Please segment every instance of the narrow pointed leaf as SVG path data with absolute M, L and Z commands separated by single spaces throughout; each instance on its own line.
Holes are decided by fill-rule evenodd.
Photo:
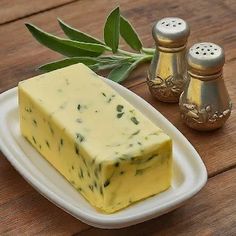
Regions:
M 31 33 L 36 39 L 39 42 L 43 45 L 63 55 L 71 57 L 76 56 L 98 56 L 102 54 L 106 49 L 105 45 L 80 42 L 64 39 L 45 32 L 39 28 L 31 24 L 26 24 L 26 26 Z
M 67 24 L 60 19 L 58 19 L 59 24 L 61 28 L 68 37 L 73 40 L 81 42 L 91 43 L 100 44 L 104 44 L 103 42 L 91 36 L 90 35 L 80 31 L 79 30 L 72 27 Z
M 107 46 L 109 46 L 112 50 L 113 53 L 116 53 L 118 48 L 119 43 L 120 25 L 120 12 L 119 7 L 117 7 L 111 12 L 106 21 L 104 29 L 104 40 Z
M 120 16 L 120 33 L 122 37 L 130 47 L 137 51 L 140 51 L 142 48 L 142 43 L 137 33 L 133 27 L 132 26 L 130 22 L 122 16 Z
M 135 63 L 132 64 L 128 62 L 126 63 L 125 63 L 115 68 L 109 73 L 108 78 L 109 79 L 115 82 L 119 83 L 125 80 L 129 75 L 132 71 L 133 70 L 134 70 L 136 66 Z
M 98 60 L 96 58 L 82 57 L 75 57 L 71 58 L 67 58 L 60 60 L 56 61 L 46 64 L 43 65 L 39 67 L 40 70 L 48 72 L 54 70 L 58 69 L 71 65 L 79 63 L 82 63 L 88 66 L 94 65 L 98 63 Z

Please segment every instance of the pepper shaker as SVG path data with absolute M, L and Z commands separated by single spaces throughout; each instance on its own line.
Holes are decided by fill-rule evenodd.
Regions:
M 179 97 L 183 90 L 186 83 L 186 45 L 187 41 L 190 31 L 188 24 L 183 20 L 179 18 L 175 17 L 167 17 L 169 18 L 164 18 L 157 22 L 153 27 L 152 33 L 156 44 L 156 50 L 149 69 L 148 74 L 147 82 L 150 91 L 153 96 L 159 100 L 165 102 L 179 102 Z
M 197 130 L 212 130 L 221 127 L 229 117 L 231 112 L 232 106 L 227 90 L 225 86 L 222 73 L 225 60 L 224 52 L 222 48 L 214 43 L 205 42 L 193 45 L 189 50 L 187 57 L 189 82 L 184 91 L 181 95 L 179 104 L 181 116 L 184 122 L 190 127 Z

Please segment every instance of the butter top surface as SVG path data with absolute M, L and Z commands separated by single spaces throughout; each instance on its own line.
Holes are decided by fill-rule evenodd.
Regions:
M 37 76 L 19 83 L 19 88 L 22 89 L 31 96 L 44 111 L 48 114 L 50 119 L 55 122 L 71 136 L 76 140 L 82 149 L 86 150 L 90 155 L 100 161 L 113 161 L 119 158 L 130 156 L 137 156 L 144 155 L 146 149 L 150 152 L 163 142 L 171 140 L 166 134 L 123 98 L 113 89 L 100 79 L 101 78 L 83 64 L 77 64 L 68 67 Z

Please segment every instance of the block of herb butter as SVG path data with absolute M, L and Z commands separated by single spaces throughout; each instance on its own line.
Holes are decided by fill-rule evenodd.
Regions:
M 83 64 L 76 64 L 20 82 L 18 87 L 19 101 L 20 125 L 22 135 L 66 178 L 92 205 L 105 212 L 111 213 L 123 208 L 135 202 L 153 195 L 165 190 L 171 185 L 172 163 L 172 145 L 171 138 L 136 109 L 109 86 L 96 74 Z

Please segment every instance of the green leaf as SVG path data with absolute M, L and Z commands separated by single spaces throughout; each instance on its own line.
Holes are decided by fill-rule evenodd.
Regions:
M 39 42 L 45 46 L 66 56 L 72 57 L 75 56 L 98 56 L 100 55 L 107 49 L 105 45 L 89 43 L 80 42 L 64 39 L 45 32 L 39 28 L 31 24 L 26 24 L 26 26 L 31 33 L 37 40 Z
M 134 68 L 135 70 L 135 63 L 126 62 L 119 66 L 115 68 L 109 73 L 108 78 L 109 79 L 115 82 L 119 83 L 125 80 L 129 75 Z
M 84 57 L 73 57 L 71 58 L 67 58 L 60 60 L 56 61 L 46 64 L 43 65 L 39 67 L 40 70 L 48 72 L 54 70 L 58 69 L 71 65 L 79 63 L 82 63 L 88 66 L 90 66 L 94 65 L 98 63 L 98 60 L 96 58 Z
M 122 16 L 120 16 L 120 33 L 122 37 L 126 42 L 129 46 L 135 50 L 140 51 L 142 48 L 142 43 L 137 33 L 133 27 L 132 26 L 130 22 Z
M 104 44 L 103 42 L 87 34 L 80 31 L 79 30 L 72 27 L 67 24 L 60 19 L 58 19 L 59 24 L 61 28 L 67 36 L 71 39 L 76 41 L 83 42 L 99 44 Z
M 111 12 L 106 21 L 104 29 L 104 40 L 107 46 L 109 46 L 112 50 L 113 53 L 116 53 L 118 48 L 119 43 L 120 25 L 120 12 L 119 7 L 117 7 Z
M 79 63 L 82 63 L 94 70 L 102 70 L 111 69 L 123 63 L 127 60 L 126 58 L 120 59 L 116 59 L 111 56 L 112 57 L 77 57 L 65 58 L 61 60 L 56 61 L 46 64 L 43 65 L 38 68 L 40 70 L 47 72 L 65 67 L 71 65 Z

